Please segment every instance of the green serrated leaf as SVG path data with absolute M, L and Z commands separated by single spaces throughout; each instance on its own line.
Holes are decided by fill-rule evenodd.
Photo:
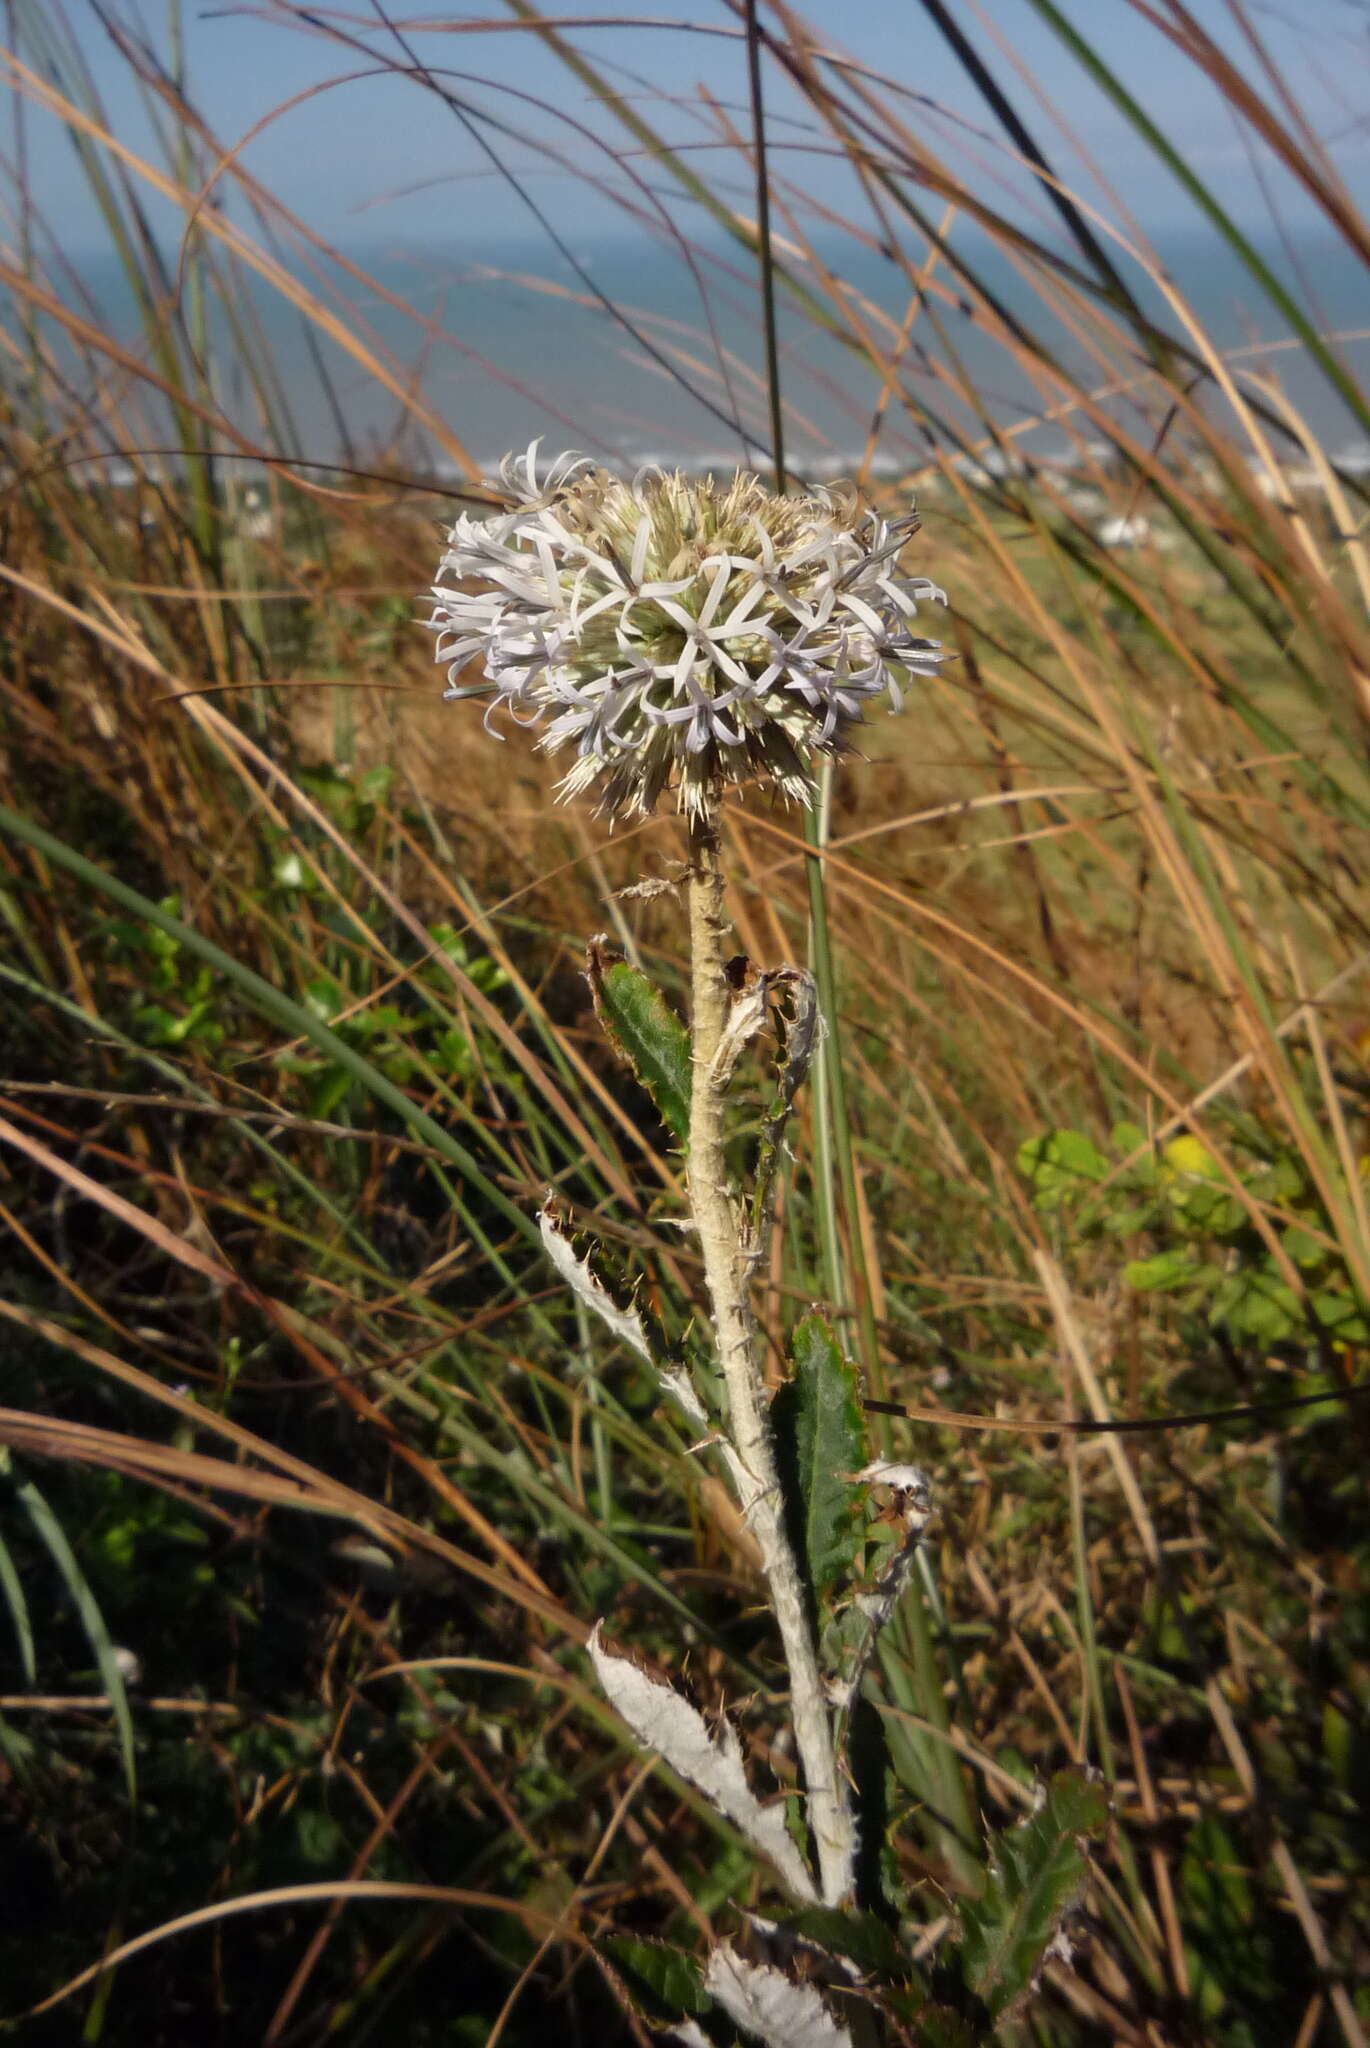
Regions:
M 820 1602 L 858 1569 L 862 1545 L 861 1488 L 850 1477 L 866 1463 L 866 1432 L 855 1373 L 825 1319 L 814 1314 L 801 1321 L 793 1336 L 793 1373 L 772 1404 L 772 1416 L 788 1521 L 816 1601 Z
M 1107 1812 L 1102 1789 L 1076 1772 L 1066 1771 L 1052 1779 L 1042 1808 L 1021 1824 L 993 1837 L 988 1878 L 982 1897 L 962 1904 L 962 1959 L 967 1981 L 997 2018 L 1030 1989 L 1045 1950 L 1078 1889 L 1086 1866 L 1079 1838 L 1101 1829 Z
M 616 1050 L 651 1096 L 660 1115 L 681 1145 L 688 1139 L 691 1096 L 690 1042 L 687 1028 L 654 984 L 641 971 L 622 961 L 605 962 L 597 947 L 590 947 L 588 961 L 588 975 L 597 1014 Z
M 666 1943 L 624 1935 L 606 1937 L 601 1947 L 623 1976 L 631 1993 L 649 2006 L 649 2018 L 659 2014 L 676 2021 L 683 2015 L 699 2015 L 709 2010 L 713 2002 L 704 1990 L 700 1966 L 693 1956 Z
M 846 1958 L 867 1976 L 893 1982 L 911 1975 L 910 1960 L 886 1922 L 871 1912 L 847 1912 L 837 1908 L 813 1907 L 783 1921 L 783 1933 L 800 1938 L 834 1956 Z

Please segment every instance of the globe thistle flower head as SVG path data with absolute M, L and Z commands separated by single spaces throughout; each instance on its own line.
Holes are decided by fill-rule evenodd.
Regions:
M 540 746 L 576 754 L 559 787 L 562 796 L 592 795 L 601 813 L 647 815 L 667 789 L 692 818 L 709 819 L 727 787 L 758 778 L 792 801 L 811 802 L 818 758 L 839 753 L 870 702 L 885 692 L 899 709 L 902 682 L 942 661 L 941 646 L 914 631 L 919 600 L 946 600 L 930 582 L 899 577 L 896 556 L 919 522 L 915 514 L 889 521 L 861 508 L 850 490 L 778 497 L 745 471 L 726 483 L 647 469 L 628 483 L 574 455 L 562 455 L 539 475 L 537 442 L 500 468 L 511 508 L 486 520 L 458 518 L 433 589 L 436 658 L 448 665 L 450 697 L 494 691 L 485 723 L 501 708 L 520 724 L 544 725 Z M 484 682 L 463 685 L 461 675 L 476 656 L 483 661 Z

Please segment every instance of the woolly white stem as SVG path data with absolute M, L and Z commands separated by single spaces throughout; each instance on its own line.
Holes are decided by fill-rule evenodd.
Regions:
M 728 1400 L 728 1428 L 737 1457 L 735 1475 L 745 1519 L 756 1537 L 790 1677 L 791 1712 L 818 1853 L 821 1890 L 826 1904 L 840 1904 L 851 1890 L 856 1842 L 852 1811 L 836 1765 L 831 1723 L 797 1564 L 787 1533 L 749 1290 L 750 1265 L 740 1210 L 728 1185 L 724 1150 L 725 1034 L 731 999 L 725 971 L 727 924 L 717 828 L 709 820 L 694 820 L 689 898 L 692 975 L 692 1099 L 689 1138 L 688 1186 Z

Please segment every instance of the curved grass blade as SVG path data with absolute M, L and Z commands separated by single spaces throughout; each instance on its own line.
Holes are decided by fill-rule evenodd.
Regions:
M 14 1492 L 61 1575 L 94 1656 L 115 1718 L 129 1798 L 136 1801 L 137 1793 L 133 1727 L 124 1680 L 113 1642 L 98 1604 L 60 1522 L 44 1495 L 31 1480 L 18 1481 Z
M 30 1688 L 36 1685 L 36 1660 L 32 1625 L 19 1574 L 8 1548 L 0 1536 L 0 1586 L 13 1621 L 21 1670 L 26 1683 Z

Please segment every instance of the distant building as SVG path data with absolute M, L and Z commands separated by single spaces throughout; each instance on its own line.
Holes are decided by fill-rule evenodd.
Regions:
M 1153 539 L 1153 528 L 1150 520 L 1141 516 L 1115 517 L 1103 521 L 1095 530 L 1095 537 L 1102 546 L 1119 549 L 1131 549 L 1149 545 Z

